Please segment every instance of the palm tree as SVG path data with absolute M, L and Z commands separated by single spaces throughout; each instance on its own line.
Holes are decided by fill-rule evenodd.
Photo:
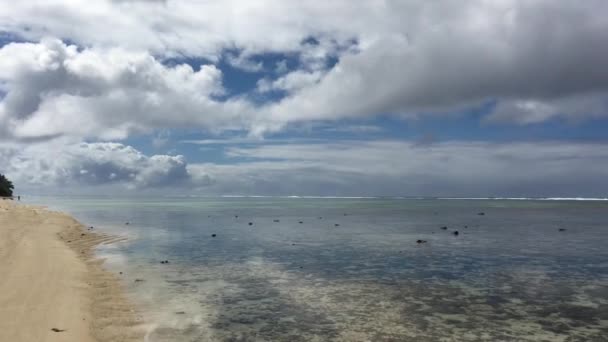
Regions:
M 12 197 L 14 187 L 11 181 L 6 178 L 3 174 L 0 174 L 0 197 Z

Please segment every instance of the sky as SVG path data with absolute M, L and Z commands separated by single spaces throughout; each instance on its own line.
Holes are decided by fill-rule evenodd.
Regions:
M 0 8 L 0 171 L 14 181 L 18 194 L 188 195 L 201 196 L 234 195 L 518 197 L 608 197 L 608 15 L 608 2 L 601 0 L 572 1 L 568 0 L 381 0 L 359 1 L 234 0 L 212 1 L 159 0 L 50 0 L 42 1 L 5 1 Z

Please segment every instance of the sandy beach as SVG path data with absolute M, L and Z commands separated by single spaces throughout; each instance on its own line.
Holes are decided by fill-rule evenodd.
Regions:
M 46 210 L 42 208 L 22 205 L 6 200 L 1 200 L 0 208 L 0 341 L 20 342 L 25 341 L 76 341 L 80 342 L 97 341 L 136 341 L 143 340 L 141 319 L 124 296 L 118 276 L 105 271 L 102 266 L 103 261 L 95 259 L 93 249 L 97 244 L 115 242 L 115 237 L 94 233 L 66 214 Z

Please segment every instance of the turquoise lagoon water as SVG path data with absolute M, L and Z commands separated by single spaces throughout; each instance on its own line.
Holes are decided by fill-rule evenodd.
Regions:
M 30 201 L 65 211 L 99 231 L 128 237 L 127 241 L 98 248 L 110 271 L 120 273 L 131 297 L 138 304 L 148 324 L 147 341 L 608 341 L 608 201 L 587 201 L 287 198 L 174 198 L 158 199 L 36 198 Z

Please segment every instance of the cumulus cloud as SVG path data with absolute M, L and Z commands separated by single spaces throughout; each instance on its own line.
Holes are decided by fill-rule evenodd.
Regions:
M 106 139 L 123 138 L 132 133 L 172 127 L 196 127 L 217 132 L 235 128 L 257 135 L 280 130 L 290 123 L 389 114 L 411 117 L 430 112 L 452 112 L 490 100 L 498 103 L 490 122 L 538 123 L 558 116 L 581 119 L 604 116 L 608 113 L 608 37 L 607 2 L 599 0 L 582 1 L 522 0 L 486 1 L 353 1 L 311 2 L 269 0 L 255 3 L 236 0 L 216 2 L 160 1 L 50 1 L 41 3 L 19 1 L 5 4 L 0 12 L 0 29 L 41 43 L 8 44 L 0 50 L 0 88 L 6 95 L 0 103 L 2 134 L 24 139 L 77 135 Z M 215 63 L 223 58 L 238 68 L 259 72 L 263 66 L 249 57 L 276 53 L 299 56 L 300 65 L 291 71 L 280 67 L 281 75 L 267 75 L 258 82 L 257 92 L 284 91 L 286 98 L 259 106 L 242 95 L 222 102 L 217 99 L 222 93 L 222 72 L 211 63 L 196 71 L 186 64 L 168 68 L 161 61 L 171 57 L 200 57 Z M 45 36 L 62 37 L 78 44 L 78 48 Z
M 141 189 L 153 187 L 182 186 L 192 186 L 193 177 L 187 169 L 187 162 L 183 156 L 156 155 L 147 156 L 132 147 L 117 143 L 93 143 L 63 144 L 56 143 L 49 145 L 33 145 L 25 147 L 18 145 L 0 145 L 0 161 L 3 166 L 2 171 L 9 175 L 18 185 L 31 189 L 36 187 L 47 188 L 84 187 L 113 185 L 124 188 Z
M 224 93 L 221 83 L 221 71 L 212 65 L 204 65 L 196 71 L 188 63 L 169 67 L 164 65 L 147 53 L 136 53 L 117 48 L 105 50 L 87 49 L 79 51 L 76 46 L 67 44 L 55 39 L 46 39 L 39 43 L 17 43 L 9 44 L 0 49 L 0 89 L 6 94 L 0 104 L 0 120 L 3 135 L 17 138 L 52 137 L 66 135 L 82 137 L 96 137 L 104 139 L 122 139 L 133 133 L 148 132 L 153 129 L 169 127 L 198 127 L 218 130 L 236 127 L 240 128 L 254 119 L 249 105 L 238 99 L 220 102 L 213 98 Z
M 560 108 L 547 108 L 562 98 L 571 105 L 567 113 L 584 117 L 588 114 L 583 108 L 574 106 L 580 96 L 592 96 L 603 107 L 594 113 L 606 113 L 605 100 L 608 96 L 608 62 L 600 56 L 608 52 L 608 19 L 597 17 L 593 6 L 564 6 L 564 2 L 528 2 L 502 9 L 485 6 L 469 9 L 445 20 L 432 21 L 437 26 L 416 32 L 388 35 L 371 41 L 356 54 L 342 56 L 340 63 L 317 84 L 305 89 L 273 108 L 274 115 L 287 117 L 291 120 L 304 120 L 341 117 L 364 116 L 373 113 L 394 113 L 412 116 L 422 112 L 448 112 L 494 99 L 500 103 L 518 101 L 537 101 L 540 113 L 532 108 L 527 115 L 531 116 L 530 123 L 565 114 Z M 520 122 L 521 112 L 512 113 L 512 119 Z M 502 113 L 501 118 L 508 119 L 509 113 Z
M 36 40 L 49 35 L 68 38 L 84 46 L 124 46 L 139 50 L 151 51 L 154 55 L 197 56 L 218 60 L 224 49 L 237 47 L 251 53 L 267 51 L 295 51 L 299 49 L 301 41 L 310 36 L 321 36 L 331 33 L 332 42 L 349 40 L 356 29 L 349 25 L 350 20 L 334 14 L 361 15 L 374 9 L 375 5 L 357 4 L 344 0 L 324 3 L 272 0 L 256 2 L 237 0 L 230 0 L 219 2 L 197 1 L 122 1 L 100 0 L 93 3 L 85 0 L 68 1 L 62 0 L 52 0 L 38 3 L 24 2 L 5 3 L 0 14 L 0 30 L 18 33 L 27 39 Z M 357 23 L 358 28 L 363 28 L 362 23 Z

